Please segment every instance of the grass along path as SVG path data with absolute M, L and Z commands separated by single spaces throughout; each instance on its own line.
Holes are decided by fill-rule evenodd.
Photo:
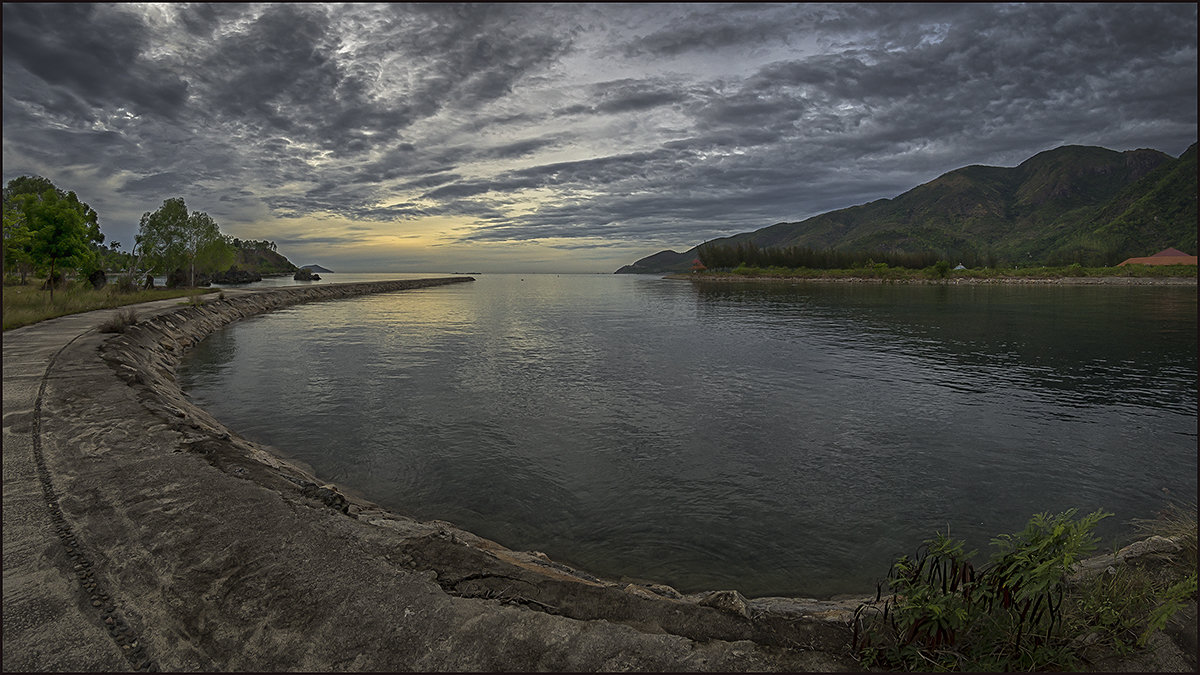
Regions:
M 24 285 L 4 285 L 3 290 L 3 332 L 57 317 L 100 309 L 113 308 L 133 304 L 178 297 L 186 297 L 211 293 L 213 289 L 201 288 L 137 290 L 132 292 L 121 292 L 112 283 L 96 291 L 90 284 L 74 282 L 56 290 L 51 302 L 49 291 L 39 290 L 43 280 L 35 279 Z

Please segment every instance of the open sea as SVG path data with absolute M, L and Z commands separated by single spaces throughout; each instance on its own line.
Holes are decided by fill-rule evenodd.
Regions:
M 1035 512 L 1114 511 L 1100 528 L 1104 550 L 1131 540 L 1130 518 L 1151 518 L 1172 499 L 1192 504 L 1197 490 L 1197 293 L 1195 287 L 696 283 L 637 275 L 481 275 L 469 283 L 297 306 L 232 324 L 193 348 L 179 372 L 184 391 L 233 430 L 312 466 L 319 476 L 401 514 L 448 521 L 511 548 L 538 551 L 603 577 L 665 583 L 682 591 L 737 589 L 749 596 L 871 594 L 896 556 L 914 553 L 923 540 L 947 529 L 986 558 L 992 536 L 1020 530 Z M 330 275 L 329 282 L 444 276 L 426 274 Z

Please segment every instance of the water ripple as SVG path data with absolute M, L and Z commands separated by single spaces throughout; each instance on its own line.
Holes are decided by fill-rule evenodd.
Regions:
M 235 324 L 196 346 L 179 374 L 191 397 L 242 434 L 279 447 L 376 502 L 417 517 L 446 519 L 514 548 L 539 550 L 608 577 L 664 581 L 685 590 L 737 588 L 750 595 L 843 593 L 870 590 L 895 555 L 912 552 L 922 539 L 947 526 L 982 550 L 995 533 L 1019 529 L 1033 511 L 1107 508 L 1125 519 L 1154 513 L 1163 492 L 1196 493 L 1196 304 L 1192 290 L 1098 288 L 1062 295 L 1046 289 L 727 285 L 701 286 L 624 276 L 485 275 L 472 284 L 301 306 Z

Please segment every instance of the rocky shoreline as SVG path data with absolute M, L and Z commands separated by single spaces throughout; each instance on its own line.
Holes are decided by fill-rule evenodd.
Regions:
M 188 348 L 227 323 L 293 304 L 470 281 L 470 276 L 453 278 L 226 291 L 205 296 L 203 303 L 158 310 L 114 337 L 88 330 L 73 337 L 49 359 L 31 419 L 45 503 L 59 543 L 49 558 L 76 587 L 79 610 L 105 632 L 130 667 L 139 670 L 607 670 L 836 671 L 860 669 L 849 650 L 854 611 L 867 597 L 835 601 L 789 598 L 746 598 L 733 589 L 684 595 L 666 586 L 608 581 L 553 561 L 541 553 L 514 551 L 440 521 L 423 522 L 395 514 L 318 479 L 271 448 L 242 439 L 189 400 L 175 382 L 175 369 Z M 5 564 L 5 670 L 45 669 L 40 656 L 59 648 L 46 633 L 21 628 L 25 604 L 9 598 L 10 574 Z M 22 337 L 6 333 L 6 381 L 10 346 Z M 11 482 L 6 464 L 6 502 Z

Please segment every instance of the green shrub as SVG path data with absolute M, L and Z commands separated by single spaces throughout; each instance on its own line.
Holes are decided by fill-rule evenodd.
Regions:
M 1098 540 L 1091 535 L 1096 523 L 1109 515 L 1098 511 L 1075 522 L 1073 510 L 1054 516 L 1036 514 L 1021 533 L 997 537 L 991 544 L 998 549 L 987 566 L 978 570 L 969 562 L 974 553 L 964 553 L 964 544 L 940 533 L 926 542 L 916 558 L 901 557 L 891 568 L 887 583 L 893 595 L 880 606 L 875 603 L 861 606 L 855 618 L 855 647 L 869 664 L 920 670 L 978 669 L 997 670 L 1064 668 L 1074 663 L 1060 629 L 1067 575 L 1073 566 L 1093 551 Z
M 1183 607 L 1185 603 L 1195 598 L 1197 591 L 1197 573 L 1193 572 L 1192 574 L 1169 587 L 1162 595 L 1161 604 L 1151 612 L 1145 629 L 1138 639 L 1138 646 L 1144 646 L 1154 631 L 1163 629 L 1174 614 Z
M 854 646 L 865 665 L 918 670 L 1050 670 L 1078 668 L 1090 657 L 1129 653 L 1146 645 L 1153 632 L 1163 629 L 1179 609 L 1196 598 L 1196 509 L 1171 505 L 1154 520 L 1134 521 L 1141 534 L 1167 536 L 1183 548 L 1150 566 L 1129 563 L 1111 567 L 1105 572 L 1067 583 L 1073 566 L 1093 551 L 1098 540 L 1091 534 L 1098 522 L 1109 515 L 1098 511 L 1076 521 L 1073 510 L 1055 516 L 1035 515 L 1020 533 L 999 536 L 991 542 L 997 549 L 986 566 L 978 570 L 969 562 L 974 553 L 964 553 L 964 544 L 940 533 L 925 542 L 915 558 L 902 557 L 894 563 L 886 581 L 893 596 L 860 606 L 854 618 Z

